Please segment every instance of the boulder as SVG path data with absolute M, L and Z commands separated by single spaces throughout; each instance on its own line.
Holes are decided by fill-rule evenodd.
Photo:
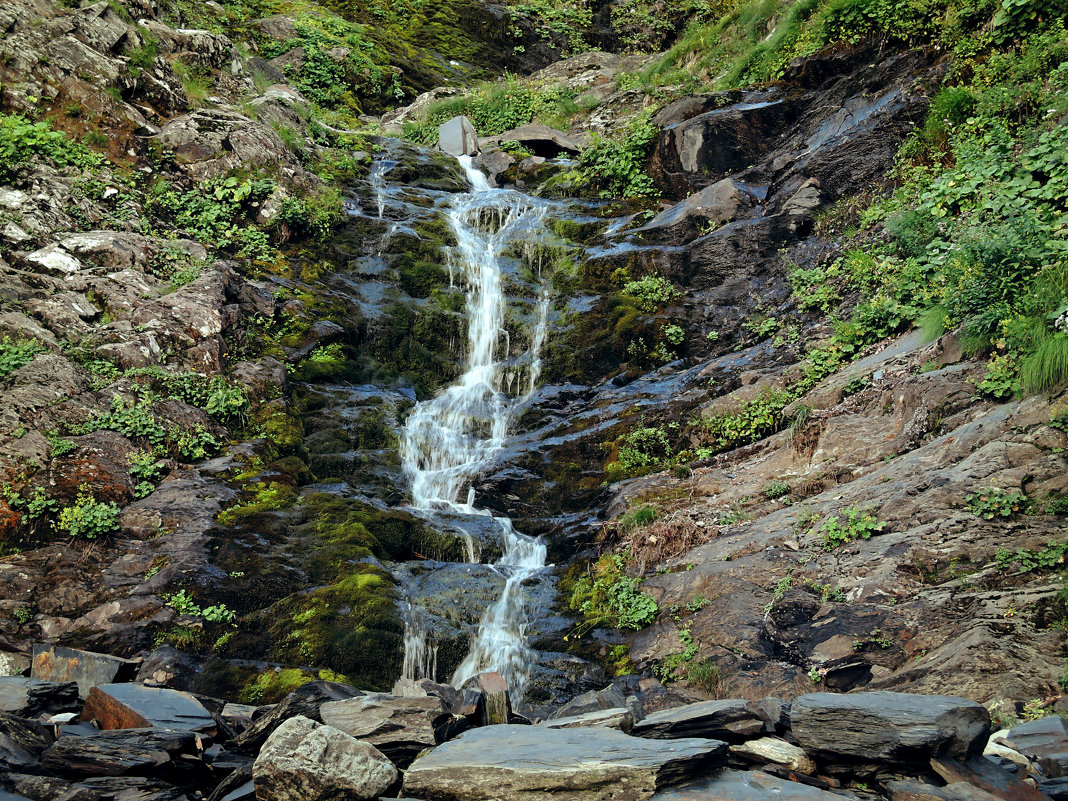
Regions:
M 602 710 L 626 707 L 626 698 L 620 690 L 612 684 L 600 690 L 587 692 L 577 696 L 550 715 L 550 719 L 569 717 Z
M 906 779 L 887 782 L 885 788 L 888 792 L 892 801 L 1000 801 L 997 796 L 968 783 L 956 782 L 940 787 L 913 780 Z
M 340 701 L 324 703 L 320 708 L 322 722 L 358 739 L 372 744 L 401 768 L 407 767 L 422 750 L 434 747 L 441 740 L 436 730 L 451 717 L 443 701 L 435 697 L 404 697 L 374 694 Z
M 157 729 L 122 729 L 102 732 L 87 737 L 63 736 L 42 754 L 40 765 L 61 776 L 83 777 L 88 776 L 158 775 L 167 771 L 169 763 L 182 755 L 196 755 L 198 739 L 192 732 L 176 732 Z
M 478 151 L 478 140 L 477 133 L 472 122 L 465 116 L 461 115 L 453 118 L 439 126 L 438 148 L 444 152 L 457 157 L 465 155 L 475 155 Z
M 756 771 L 746 772 L 727 770 L 715 776 L 675 788 L 659 792 L 652 796 L 653 801 L 762 801 L 766 799 L 778 801 L 859 801 L 858 796 L 841 791 L 831 792 Z
M 669 237 L 676 239 L 688 232 L 697 234 L 701 225 L 717 226 L 747 216 L 749 211 L 762 201 L 767 189 L 752 187 L 734 178 L 725 178 L 697 192 L 659 214 L 636 230 L 642 232 L 655 232 L 661 237 Z
M 31 673 L 32 678 L 55 682 L 76 682 L 81 696 L 86 697 L 92 687 L 131 679 L 136 671 L 137 662 L 109 655 L 62 647 L 36 644 L 33 650 Z
M 793 736 L 804 749 L 814 756 L 830 759 L 842 758 L 867 761 L 906 762 L 925 761 L 934 756 L 966 758 L 981 751 L 989 732 L 990 714 L 978 703 L 958 697 L 908 694 L 881 691 L 843 695 L 824 693 L 814 693 L 799 697 L 793 703 L 790 716 Z
M 1060 778 L 1068 775 L 1068 723 L 1058 715 L 1052 715 L 1024 723 L 992 739 L 1038 762 L 1047 775 L 1054 778 Z
M 257 753 L 270 734 L 284 721 L 292 717 L 301 716 L 321 723 L 320 708 L 324 703 L 356 697 L 365 694 L 349 685 L 325 681 L 314 681 L 301 686 L 287 696 L 271 710 L 257 719 L 240 735 L 234 740 L 233 749 L 240 753 L 251 754 Z
M 51 682 L 38 679 L 17 676 L 13 677 L 0 677 L 0 712 L 26 717 L 33 717 L 46 713 L 54 713 L 79 710 L 78 687 L 75 682 Z
M 505 132 L 500 135 L 479 140 L 479 147 L 499 147 L 502 142 L 517 142 L 525 150 L 537 156 L 548 158 L 556 157 L 562 154 L 576 155 L 582 150 L 582 140 L 558 130 L 539 124 L 528 124 Z
M 114 729 L 157 727 L 175 730 L 184 730 L 208 733 L 214 731 L 216 725 L 213 717 L 203 705 L 188 693 L 164 688 L 155 688 L 133 683 L 105 685 L 91 688 L 81 715 L 81 720 L 94 720 L 100 729 Z
M 634 726 L 633 732 L 636 736 L 657 739 L 671 739 L 681 737 L 709 737 L 734 742 L 762 733 L 765 722 L 758 714 L 751 702 L 742 699 L 706 701 L 652 713 Z
M 298 715 L 287 720 L 274 731 L 265 743 L 253 766 L 253 778 L 257 801 L 333 801 L 337 799 L 374 799 L 385 793 L 397 780 L 398 772 L 385 756 L 370 744 L 356 739 L 328 725 L 323 725 Z
M 41 724 L 21 719 L 13 715 L 0 713 L 0 772 L 17 772 L 34 770 L 41 754 L 45 750 L 54 742 L 54 737 L 50 729 Z
M 500 725 L 471 730 L 414 761 L 404 776 L 404 794 L 450 801 L 546 801 L 563 797 L 591 801 L 648 799 L 657 790 L 723 764 L 727 745 L 716 740 L 686 739 L 666 743 L 631 737 L 621 732 L 601 727 L 556 729 L 540 726 Z

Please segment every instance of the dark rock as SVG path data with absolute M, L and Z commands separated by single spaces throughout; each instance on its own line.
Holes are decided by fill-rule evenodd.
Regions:
M 358 739 L 372 744 L 401 769 L 407 767 L 422 750 L 435 747 L 440 741 L 435 732 L 450 716 L 444 701 L 435 697 L 406 697 L 372 694 L 340 701 L 325 703 L 319 708 L 322 722 Z
M 469 687 L 461 691 L 461 695 L 452 707 L 453 713 L 468 720 L 471 725 L 478 726 L 486 725 L 485 694 L 477 688 Z
M 298 716 L 287 720 L 274 731 L 265 743 L 252 768 L 257 801 L 330 801 L 337 798 L 356 799 L 375 799 L 397 781 L 398 773 L 389 760 L 370 744 L 356 739 L 330 726 Z
M 78 686 L 74 681 L 59 682 L 23 677 L 0 677 L 0 712 L 26 717 L 35 717 L 42 714 L 75 711 L 81 708 L 78 699 Z
M 709 737 L 734 742 L 759 734 L 764 729 L 764 722 L 748 700 L 712 700 L 652 713 L 634 726 L 633 733 L 637 736 L 658 739 L 671 739 L 681 737 Z
M 188 797 L 184 791 L 170 784 L 150 778 L 142 778 L 126 776 L 105 776 L 87 779 L 74 785 L 76 789 L 90 792 L 101 801 L 187 801 Z
M 226 799 L 233 801 L 244 797 L 246 793 L 250 793 L 254 796 L 252 772 L 253 768 L 253 761 L 249 761 L 246 765 L 232 772 L 217 785 L 205 801 L 222 801 Z
M 87 699 L 81 715 L 82 720 L 93 720 L 103 730 L 157 727 L 166 729 L 209 733 L 215 730 L 215 720 L 199 701 L 187 693 L 164 688 L 154 688 L 134 683 L 106 685 L 92 688 Z
M 404 793 L 449 801 L 481 801 L 543 799 L 554 796 L 588 800 L 647 798 L 658 788 L 673 784 L 724 763 L 727 744 L 713 740 L 691 739 L 663 743 L 635 738 L 608 728 L 552 729 L 540 726 L 499 725 L 472 730 L 417 759 L 404 775 Z
M 769 733 L 782 733 L 790 727 L 790 715 L 791 703 L 778 698 L 766 697 L 752 702 L 753 708 L 765 721 L 766 729 Z
M 44 680 L 62 682 L 75 681 L 82 697 L 87 697 L 90 689 L 95 686 L 131 680 L 136 672 L 137 662 L 109 655 L 62 647 L 36 644 L 33 650 L 31 677 Z
M 634 726 L 634 718 L 624 706 L 612 709 L 601 709 L 576 715 L 561 717 L 552 717 L 540 724 L 552 728 L 569 728 L 595 726 L 601 726 L 618 729 L 629 734 Z
M 201 668 L 201 661 L 190 654 L 180 651 L 169 645 L 164 645 L 155 649 L 145 657 L 134 679 L 147 685 L 187 691 L 192 689 Z
M 868 761 L 925 761 L 932 756 L 968 757 L 982 750 L 989 732 L 989 713 L 981 705 L 966 699 L 947 696 L 928 696 L 880 691 L 845 695 L 818 693 L 801 696 L 793 702 L 790 716 L 792 733 L 800 745 L 813 756 L 831 759 L 844 758 Z
M 88 776 L 160 775 L 173 760 L 182 754 L 197 754 L 197 738 L 192 732 L 176 732 L 154 729 L 123 729 L 103 732 L 89 737 L 62 737 L 42 754 L 41 765 L 62 776 L 84 777 Z
M 548 717 L 551 719 L 574 716 L 596 711 L 624 707 L 628 704 L 623 693 L 612 684 L 602 689 L 581 694 L 576 697 Z
M 1000 801 L 1048 801 L 1047 797 L 1031 785 L 1022 781 L 984 757 L 974 757 L 965 762 L 943 757 L 932 757 L 930 767 L 949 784 L 960 782 L 971 784 L 988 793 Z
M 833 793 L 757 771 L 747 772 L 728 770 L 714 776 L 675 788 L 661 791 L 652 796 L 652 801 L 755 801 L 767 799 L 786 801 L 859 801 L 858 797 L 852 794 L 837 792 Z
M 997 797 L 973 785 L 962 782 L 956 782 L 940 787 L 913 780 L 906 779 L 887 782 L 885 788 L 889 793 L 891 801 L 998 801 Z
M 1049 777 L 1056 778 L 1068 776 L 1068 723 L 1058 715 L 1051 715 L 1014 727 L 1000 738 L 1000 742 L 1021 753 L 1037 761 Z
M 294 716 L 302 716 L 317 722 L 322 722 L 319 709 L 324 703 L 343 700 L 363 695 L 364 693 L 348 685 L 324 681 L 315 681 L 303 685 L 287 696 L 269 712 L 254 720 L 251 726 L 234 740 L 233 747 L 239 753 L 256 754 L 272 731 L 284 721 Z
M 50 729 L 40 724 L 28 721 L 9 714 L 0 714 L 0 770 L 7 772 L 35 772 L 35 767 L 42 752 L 52 745 L 54 737 Z

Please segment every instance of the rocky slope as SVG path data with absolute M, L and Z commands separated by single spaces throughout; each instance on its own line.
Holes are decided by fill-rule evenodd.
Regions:
M 862 209 L 891 189 L 900 146 L 922 121 L 953 62 L 942 50 L 866 39 L 795 62 L 775 85 L 723 92 L 650 94 L 632 84 L 650 57 L 591 52 L 545 66 L 555 55 L 520 24 L 521 51 L 493 36 L 451 71 L 441 20 L 426 23 L 422 65 L 401 40 L 360 62 L 356 36 L 378 41 L 396 20 L 372 27 L 317 7 L 281 16 L 101 3 L 73 9 L 42 0 L 15 0 L 1 9 L 0 364 L 0 673 L 22 673 L 35 641 L 145 657 L 158 684 L 262 703 L 318 677 L 385 691 L 402 672 L 409 601 L 424 609 L 439 676 L 451 674 L 503 579 L 487 565 L 462 564 L 470 546 L 455 528 L 410 513 L 396 443 L 407 411 L 456 377 L 463 359 L 464 301 L 451 273 L 442 207 L 468 184 L 453 158 L 380 133 L 436 139 L 438 116 L 464 110 L 482 127 L 476 161 L 493 179 L 543 196 L 553 239 L 509 257 L 507 355 L 524 359 L 543 282 L 552 288 L 544 375 L 493 470 L 474 486 L 480 502 L 546 539 L 555 571 L 531 601 L 547 611 L 528 631 L 540 656 L 523 711 L 538 718 L 611 679 L 651 711 L 708 696 L 742 698 L 881 689 L 966 696 L 1006 719 L 1056 708 L 1064 674 L 1064 498 L 1068 490 L 1063 385 L 1025 398 L 979 391 L 989 372 L 961 329 L 925 338 L 904 313 L 841 333 L 868 299 L 858 284 L 835 279 L 839 256 L 875 250 L 891 237 L 882 225 L 857 226 Z M 381 118 L 365 117 L 442 82 L 507 67 L 539 72 L 457 100 L 441 89 Z M 649 143 L 625 179 L 589 166 L 607 136 Z M 653 612 L 631 625 L 595 598 L 624 591 L 654 600 Z M 544 129 L 511 114 L 528 103 L 564 130 Z M 620 201 L 624 183 L 663 198 Z M 486 563 L 500 543 L 476 536 Z

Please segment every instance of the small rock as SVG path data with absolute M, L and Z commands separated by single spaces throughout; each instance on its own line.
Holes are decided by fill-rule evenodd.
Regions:
M 807 774 L 815 774 L 817 767 L 813 760 L 799 747 L 780 739 L 771 737 L 766 737 L 730 746 L 730 752 L 748 761 L 762 764 L 771 763 L 782 765 L 796 771 Z
M 670 739 L 680 737 L 709 737 L 735 742 L 763 732 L 764 722 L 748 700 L 740 699 L 707 701 L 655 712 L 634 726 L 633 733 L 637 736 L 658 739 Z
M 252 767 L 257 801 L 332 801 L 336 799 L 374 799 L 385 793 L 398 779 L 397 769 L 374 746 L 356 739 L 328 725 L 323 725 L 302 716 L 287 719 L 270 735 Z
M 629 734 L 634 724 L 634 719 L 630 712 L 624 707 L 611 709 L 597 710 L 577 715 L 562 717 L 553 717 L 539 724 L 552 728 L 569 728 L 593 726 L 600 726 L 619 729 Z
M 187 693 L 170 689 L 149 687 L 134 683 L 98 686 L 91 689 L 82 712 L 82 720 L 93 720 L 103 730 L 153 727 L 176 730 L 206 732 L 214 731 L 216 725 L 213 716 L 195 698 Z
M 43 714 L 78 710 L 80 706 L 78 702 L 78 685 L 74 682 L 53 682 L 19 676 L 17 677 L 0 677 L 0 713 L 7 713 L 24 717 L 34 717 Z
M 73 681 L 77 683 L 80 694 L 85 698 L 92 687 L 131 680 L 137 668 L 137 662 L 105 654 L 55 646 L 51 647 L 38 644 L 34 646 L 31 671 L 31 677 L 48 681 Z
M 678 788 L 661 791 L 652 796 L 652 801 L 762 801 L 774 799 L 778 801 L 860 801 L 856 795 L 839 792 L 834 793 L 756 771 L 750 772 L 726 770 L 712 777 L 703 779 Z
M 627 702 L 622 692 L 612 684 L 600 690 L 592 691 L 577 696 L 549 716 L 550 719 L 569 717 L 602 710 L 626 707 Z
M 451 717 L 443 701 L 435 697 L 406 697 L 372 694 L 340 701 L 325 703 L 319 708 L 323 723 L 373 745 L 400 767 L 406 767 L 424 749 L 434 747 L 440 741 L 436 730 Z
M 477 133 L 472 122 L 465 116 L 460 115 L 451 119 L 439 127 L 438 149 L 457 157 L 465 155 L 475 155 L 478 151 L 478 140 Z

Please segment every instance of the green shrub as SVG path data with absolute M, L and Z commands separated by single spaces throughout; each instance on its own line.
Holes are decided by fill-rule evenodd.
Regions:
M 879 521 L 875 515 L 868 511 L 861 510 L 854 507 L 843 509 L 846 518 L 843 523 L 838 515 L 832 516 L 825 521 L 819 530 L 824 540 L 824 550 L 831 551 L 847 543 L 860 539 L 869 539 L 872 535 L 883 531 L 885 524 Z
M 626 513 L 619 521 L 619 529 L 626 534 L 636 529 L 650 524 L 656 520 L 657 516 L 656 509 L 649 506 L 643 506 Z
M 995 487 L 991 487 L 981 492 L 970 494 L 965 499 L 970 512 L 988 520 L 996 518 L 1008 518 L 1020 511 L 1027 500 L 1026 495 L 1018 490 L 1008 491 Z
M 61 509 L 55 525 L 56 529 L 66 532 L 71 536 L 92 539 L 104 536 L 117 529 L 120 510 L 115 502 L 98 502 L 88 486 L 83 486 L 79 491 L 75 504 Z
M 655 185 L 645 169 L 646 160 L 659 132 L 645 115 L 634 118 L 620 135 L 611 139 L 595 133 L 580 155 L 580 162 L 587 180 L 594 188 L 599 189 L 602 197 L 630 197 L 652 196 L 658 194 Z
M 650 274 L 635 280 L 627 281 L 622 288 L 622 293 L 635 299 L 642 310 L 649 313 L 655 312 L 659 307 L 682 295 L 669 280 L 658 274 Z
M 36 158 L 44 159 L 57 168 L 73 167 L 82 170 L 97 170 L 103 163 L 103 158 L 80 143 L 70 140 L 64 133 L 52 130 L 47 122 L 31 122 L 18 115 L 0 114 L 0 181 L 8 182 L 17 174 L 18 170 Z
M 785 482 L 779 480 L 775 480 L 763 485 L 762 493 L 769 501 L 789 495 L 791 491 L 790 485 Z
M 570 608 L 583 614 L 588 628 L 604 625 L 609 625 L 618 629 L 640 630 L 654 622 L 659 608 L 654 599 L 639 591 L 641 579 L 627 576 L 624 571 L 624 558 L 618 554 L 605 554 L 593 565 L 590 574 L 581 577 L 576 584 L 569 602 Z
M 38 354 L 46 352 L 45 348 L 37 342 L 32 340 L 21 340 L 15 341 L 5 334 L 0 340 L 0 379 L 30 363 Z
M 1045 569 L 1056 569 L 1064 565 L 1066 556 L 1068 552 L 1068 543 L 1054 543 L 1050 542 L 1041 551 L 1031 551 L 1024 549 L 1019 549 L 1014 552 L 1007 549 L 998 549 L 995 554 L 995 565 L 1002 570 L 1006 570 L 1011 566 L 1017 567 L 1021 573 L 1028 573 Z

